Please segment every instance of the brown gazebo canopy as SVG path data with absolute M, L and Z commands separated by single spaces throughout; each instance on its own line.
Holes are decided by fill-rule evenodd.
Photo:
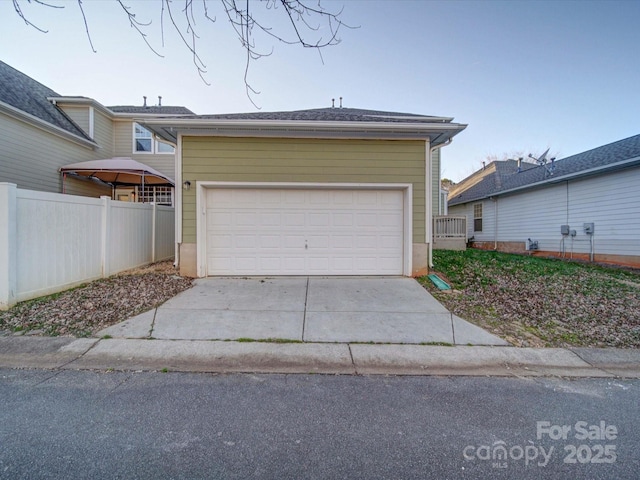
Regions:
M 66 165 L 60 168 L 60 172 L 65 176 L 70 175 L 86 177 L 99 180 L 114 187 L 119 186 L 143 186 L 147 185 L 158 186 L 175 186 L 175 182 L 160 172 L 148 166 L 130 158 L 122 157 L 116 157 L 114 158 L 82 162 Z

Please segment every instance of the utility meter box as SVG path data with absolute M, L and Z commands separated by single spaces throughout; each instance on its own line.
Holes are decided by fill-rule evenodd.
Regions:
M 570 234 L 570 226 L 568 225 L 561 225 L 561 235 L 565 235 L 565 236 Z
M 587 235 L 593 235 L 594 233 L 594 223 L 585 223 L 583 224 L 584 232 Z

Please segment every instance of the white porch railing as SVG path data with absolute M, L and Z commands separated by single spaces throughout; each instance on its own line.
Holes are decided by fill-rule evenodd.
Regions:
M 433 231 L 434 239 L 439 238 L 445 239 L 462 238 L 466 241 L 467 236 L 466 229 L 466 217 L 446 216 L 433 216 Z

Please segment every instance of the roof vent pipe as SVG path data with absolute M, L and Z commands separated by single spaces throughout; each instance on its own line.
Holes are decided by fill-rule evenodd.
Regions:
M 339 97 L 340 103 L 340 108 L 343 108 L 342 102 L 343 98 L 344 97 Z
M 486 167 L 486 162 L 484 161 L 482 161 L 483 167 L 482 169 L 484 170 Z
M 147 107 L 147 97 L 145 96 L 143 96 L 143 106 L 146 107 Z
M 335 98 L 332 98 L 332 104 L 331 108 L 335 108 Z
M 161 102 L 162 100 L 162 96 L 158 96 L 158 106 L 162 106 Z
M 522 166 L 522 162 L 523 158 L 521 157 L 519 157 L 517 161 L 517 172 L 520 173 L 521 171 Z

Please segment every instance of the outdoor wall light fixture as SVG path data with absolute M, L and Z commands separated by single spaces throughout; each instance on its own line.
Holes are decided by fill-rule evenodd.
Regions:
M 183 186 L 184 190 L 190 190 L 191 184 L 191 182 L 187 180 L 183 182 Z

